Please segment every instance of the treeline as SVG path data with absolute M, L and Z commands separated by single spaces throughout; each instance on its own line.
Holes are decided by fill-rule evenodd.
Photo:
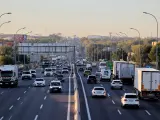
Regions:
M 139 40 L 128 40 L 114 41 L 106 40 L 92 39 L 82 38 L 81 40 L 83 47 L 84 45 L 87 53 L 87 57 L 89 60 L 93 60 L 96 61 L 100 59 L 115 60 L 121 60 L 119 59 L 127 60 L 135 62 L 139 65 L 140 65 L 140 58 L 141 60 L 142 66 L 146 65 L 147 64 L 154 63 L 156 60 L 156 45 L 152 46 L 152 42 L 155 42 L 156 40 L 148 38 Z M 158 44 L 159 48 L 159 57 L 160 55 L 160 44 Z M 159 58 L 160 60 L 160 57 Z

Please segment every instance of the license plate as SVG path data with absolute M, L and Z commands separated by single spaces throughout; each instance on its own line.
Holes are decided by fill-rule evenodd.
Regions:
M 133 102 L 133 100 L 129 100 L 129 102 Z

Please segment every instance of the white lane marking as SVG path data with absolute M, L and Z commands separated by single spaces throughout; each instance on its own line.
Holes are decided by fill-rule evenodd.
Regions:
M 43 107 L 43 104 L 41 104 L 40 109 L 44 108 Z
M 49 90 L 46 92 L 49 93 Z
M 104 86 L 102 84 L 99 85 Z
M 87 112 L 88 120 L 91 120 L 91 117 L 88 103 L 85 91 L 84 87 L 81 76 L 80 76 L 78 72 L 77 72 L 81 82 L 83 92 L 85 101 L 86 108 Z
M 44 99 L 45 101 L 47 97 L 45 95 Z
M 38 119 L 38 115 L 36 115 L 34 119 L 35 120 L 37 120 Z
M 13 107 L 13 104 L 9 109 L 10 111 Z
M 20 96 L 19 98 L 16 100 L 20 100 Z
M 151 115 L 146 109 L 145 112 L 149 115 Z
M 112 103 L 115 104 L 115 103 L 112 99 Z
M 125 89 L 122 90 L 125 91 Z
M 12 116 L 10 116 L 9 120 L 11 120 Z
M 68 99 L 68 105 L 67 116 L 67 120 L 70 120 L 70 114 L 71 100 L 71 73 L 69 76 L 69 80 L 68 83 L 69 81 L 69 86 Z
M 2 95 L 4 92 L 1 92 Z
M 4 117 L 2 116 L 0 119 L 1 120 L 3 120 Z
M 27 91 L 24 91 L 24 95 L 26 92 Z
M 23 104 L 23 102 L 20 103 Z
M 121 113 L 119 109 L 117 110 L 120 115 L 121 115 Z
M 31 86 L 27 87 L 30 88 L 30 87 Z
M 107 94 L 109 98 L 110 96 L 109 92 L 108 94 Z

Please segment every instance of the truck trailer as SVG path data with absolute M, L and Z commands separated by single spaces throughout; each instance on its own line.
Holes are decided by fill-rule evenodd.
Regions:
M 0 66 L 0 84 L 2 87 L 6 85 L 9 86 L 7 85 L 11 86 L 16 87 L 18 86 L 18 66 L 14 65 L 2 65 L 4 66 Z
M 160 71 L 152 68 L 137 68 L 136 67 L 135 72 L 134 87 L 136 92 L 140 99 L 159 99 L 160 97 Z

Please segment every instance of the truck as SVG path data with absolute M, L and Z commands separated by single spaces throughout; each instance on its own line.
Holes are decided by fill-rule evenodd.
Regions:
M 17 87 L 18 85 L 18 66 L 16 65 L 2 65 L 4 66 L 0 66 L 0 83 L 1 87 L 5 86 L 5 85 L 9 86 L 8 85 L 13 87 Z
M 152 68 L 136 68 L 135 71 L 134 86 L 135 91 L 137 95 L 138 95 L 140 99 L 159 99 L 160 97 L 160 71 Z
M 116 79 L 120 79 L 123 83 L 126 83 L 133 84 L 134 80 L 135 70 L 135 65 L 131 63 L 129 63 L 125 61 L 117 61 L 113 63 L 113 73 Z

